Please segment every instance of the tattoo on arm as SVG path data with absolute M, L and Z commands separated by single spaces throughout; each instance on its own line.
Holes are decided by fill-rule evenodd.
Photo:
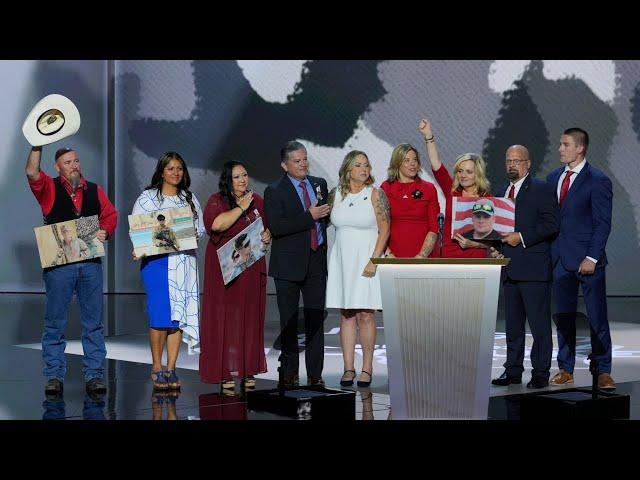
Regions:
M 437 239 L 437 235 L 433 232 L 429 232 L 425 238 L 423 245 L 419 253 L 422 256 L 426 258 L 431 252 L 434 246 Z
M 376 189 L 378 195 L 377 200 L 375 207 L 376 214 L 381 217 L 387 222 L 390 222 L 390 208 L 387 197 L 385 193 L 382 189 Z

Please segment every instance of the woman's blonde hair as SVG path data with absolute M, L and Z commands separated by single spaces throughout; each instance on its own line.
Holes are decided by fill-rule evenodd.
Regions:
M 460 167 L 460 164 L 465 161 L 470 160 L 474 163 L 475 169 L 475 185 L 479 196 L 480 196 L 490 193 L 490 183 L 486 175 L 486 163 L 480 155 L 473 153 L 464 153 L 456 158 L 453 169 L 453 178 L 452 193 L 461 189 L 461 187 L 457 173 Z
M 371 173 L 372 168 L 371 164 L 366 153 L 357 150 L 353 150 L 346 155 L 339 170 L 338 188 L 341 193 L 342 201 L 350 191 L 350 172 L 353 168 L 357 157 L 361 155 L 365 157 L 369 165 L 370 172 L 369 177 L 365 182 L 365 187 L 372 184 L 376 181 Z
M 390 182 L 398 180 L 400 176 L 400 167 L 407 154 L 411 151 L 415 153 L 417 161 L 419 167 L 417 176 L 419 179 L 419 174 L 421 169 L 421 165 L 419 153 L 412 145 L 404 143 L 406 144 L 400 144 L 394 148 L 391 157 L 387 172 L 388 176 L 388 181 Z

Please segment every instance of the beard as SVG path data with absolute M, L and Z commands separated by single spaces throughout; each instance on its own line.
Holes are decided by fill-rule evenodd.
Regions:
M 513 182 L 513 181 L 517 181 L 520 177 L 519 172 L 515 170 L 509 170 L 507 173 L 509 180 Z
M 79 171 L 71 174 L 68 179 L 73 188 L 74 192 L 77 189 L 80 184 L 81 178 L 81 174 Z

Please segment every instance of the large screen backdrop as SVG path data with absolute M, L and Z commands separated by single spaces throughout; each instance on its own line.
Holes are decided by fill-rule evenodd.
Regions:
M 326 177 L 330 187 L 336 184 L 339 165 L 350 149 L 365 150 L 373 165 L 377 185 L 384 180 L 392 147 L 405 141 L 416 145 L 427 167 L 423 141 L 416 128 L 423 115 L 431 120 L 445 166 L 450 169 L 456 156 L 464 152 L 481 152 L 488 163 L 488 174 L 496 195 L 506 183 L 504 151 L 515 142 L 530 147 L 534 176 L 543 177 L 558 165 L 558 139 L 566 127 L 579 126 L 590 132 L 591 140 L 587 160 L 611 177 L 614 191 L 613 229 L 608 244 L 608 294 L 613 295 L 640 295 L 639 259 L 640 179 L 640 61 L 295 61 L 115 61 L 115 91 L 109 98 L 105 61 L 0 61 L 2 112 L 0 123 L 8 144 L 0 151 L 2 224 L 0 291 L 43 291 L 32 227 L 41 224 L 41 215 L 24 177 L 24 164 L 29 147 L 20 130 L 25 116 L 38 99 L 49 93 L 62 93 L 75 101 L 82 116 L 82 128 L 70 142 L 79 148 L 86 176 L 107 186 L 108 102 L 115 102 L 114 138 L 115 146 L 114 202 L 121 215 L 115 245 L 114 292 L 142 292 L 137 264 L 132 262 L 126 219 L 139 193 L 149 182 L 159 155 L 166 150 L 176 150 L 187 160 L 195 193 L 203 206 L 217 187 L 220 166 L 230 158 L 246 163 L 257 193 L 280 175 L 279 150 L 285 140 L 296 139 L 307 145 L 313 174 Z M 45 147 L 43 167 L 52 173 L 52 147 Z M 204 261 L 204 242 L 200 249 L 200 265 Z M 432 179 L 427 168 L 423 178 Z
M 608 293 L 620 295 L 640 294 L 639 224 L 640 214 L 639 159 L 640 113 L 640 61 L 318 61 L 117 61 L 117 113 L 118 205 L 123 210 L 130 209 L 141 189 L 148 184 L 158 157 L 165 149 L 179 151 L 188 163 L 195 193 L 203 204 L 217 188 L 220 166 L 230 158 L 246 163 L 256 191 L 262 193 L 265 185 L 280 176 L 279 149 L 285 140 L 296 139 L 307 145 L 313 174 L 326 177 L 330 187 L 336 185 L 338 169 L 346 153 L 353 148 L 367 152 L 373 165 L 377 185 L 385 178 L 392 147 L 405 141 L 417 146 L 426 164 L 424 143 L 416 127 L 423 115 L 431 120 L 443 160 L 450 169 L 458 153 L 481 152 L 488 163 L 488 174 L 497 195 L 506 184 L 504 156 L 507 146 L 517 143 L 527 146 L 532 154 L 534 176 L 543 177 L 559 165 L 557 149 L 562 129 L 577 125 L 589 131 L 592 142 L 586 159 L 612 178 L 614 193 L 613 230 L 608 243 Z M 139 274 L 130 264 L 126 232 L 121 227 L 118 238 L 123 247 L 117 263 L 117 285 L 124 290 L 140 290 Z

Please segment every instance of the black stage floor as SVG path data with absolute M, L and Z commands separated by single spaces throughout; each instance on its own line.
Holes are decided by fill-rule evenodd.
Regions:
M 139 295 L 105 295 L 106 326 L 124 333 L 107 337 L 108 359 L 106 365 L 107 394 L 99 398 L 91 398 L 85 393 L 82 375 L 82 357 L 78 353 L 79 323 L 75 306 L 69 323 L 67 355 L 68 368 L 63 398 L 46 397 L 43 390 L 42 363 L 41 352 L 38 348 L 42 325 L 44 294 L 0 294 L 0 320 L 5 334 L 0 341 L 0 419 L 25 420 L 50 419 L 163 420 L 173 419 L 186 420 L 290 420 L 273 414 L 248 410 L 244 393 L 238 389 L 233 396 L 220 394 L 218 385 L 201 384 L 196 368 L 198 357 L 181 354 L 178 371 L 183 387 L 179 394 L 153 393 L 149 378 L 150 368 L 143 303 L 144 297 Z M 619 383 L 616 393 L 629 394 L 631 399 L 630 419 L 640 419 L 640 321 L 634 313 L 640 311 L 640 298 L 610 298 L 609 302 L 612 333 L 615 345 L 613 375 Z M 378 316 L 379 333 L 373 384 L 369 389 L 353 389 L 356 393 L 356 420 L 387 420 L 391 418 L 382 322 Z M 522 385 L 501 388 L 493 387 L 487 417 L 492 420 L 518 419 L 521 394 L 529 393 L 525 387 L 528 371 Z M 338 382 L 343 369 L 336 330 L 339 321 L 335 313 L 330 313 L 325 323 L 325 379 L 329 388 L 340 388 Z M 272 347 L 278 332 L 275 299 L 269 296 L 264 348 L 269 362 L 269 373 L 258 376 L 256 389 L 270 389 L 276 386 L 275 360 L 278 352 Z M 496 330 L 493 371 L 497 376 L 501 371 L 504 324 L 503 315 L 500 308 Z M 580 373 L 576 375 L 576 386 L 589 385 L 588 369 L 582 364 Z M 588 338 L 585 324 L 578 333 Z M 306 378 L 301 370 L 301 379 Z

